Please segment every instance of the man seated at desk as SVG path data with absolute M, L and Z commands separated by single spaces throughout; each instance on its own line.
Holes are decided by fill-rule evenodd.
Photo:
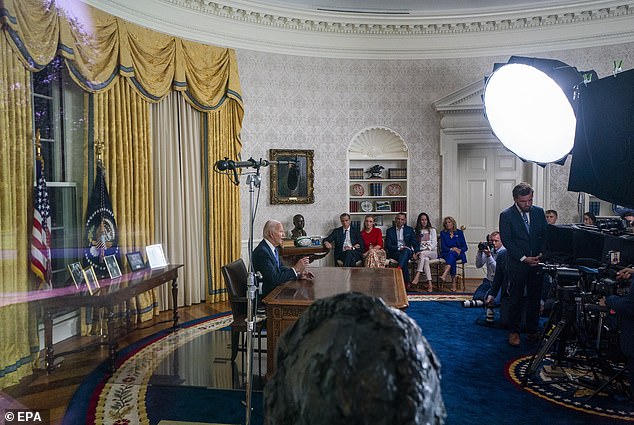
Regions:
M 252 258 L 254 270 L 261 273 L 263 282 L 262 299 L 276 287 L 282 283 L 291 280 L 310 278 L 314 275 L 305 269 L 309 262 L 309 257 L 303 257 L 297 261 L 293 267 L 282 266 L 277 249 L 285 235 L 282 223 L 275 220 L 270 220 L 265 223 L 263 230 L 263 239 L 253 251 Z
M 354 267 L 358 261 L 362 261 L 362 254 L 364 250 L 364 243 L 361 237 L 359 230 L 351 227 L 350 215 L 346 213 L 340 214 L 340 221 L 342 226 L 335 229 L 323 240 L 323 245 L 328 249 L 332 249 L 334 242 L 334 259 L 342 262 L 344 267 Z

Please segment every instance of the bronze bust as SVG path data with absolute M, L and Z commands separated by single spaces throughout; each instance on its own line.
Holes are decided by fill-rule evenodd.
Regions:
M 293 223 L 295 227 L 291 230 L 291 237 L 292 239 L 296 239 L 299 237 L 308 235 L 304 229 L 305 222 L 304 217 L 300 214 L 298 214 L 293 217 Z

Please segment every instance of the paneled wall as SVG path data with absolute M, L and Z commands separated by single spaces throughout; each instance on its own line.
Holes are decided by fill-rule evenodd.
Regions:
M 427 211 L 437 227 L 440 221 L 440 195 L 439 116 L 432 107 L 433 102 L 485 76 L 491 71 L 493 63 L 506 61 L 508 57 L 496 57 L 435 60 L 345 60 L 281 55 L 238 50 L 239 69 L 244 99 L 245 113 L 242 133 L 243 157 L 268 158 L 268 149 L 313 149 L 315 153 L 315 203 L 307 205 L 270 205 L 269 200 L 269 169 L 264 169 L 257 217 L 254 226 L 256 239 L 260 239 L 262 226 L 267 219 L 274 218 L 283 222 L 287 230 L 292 229 L 292 215 L 299 213 L 305 216 L 307 233 L 326 235 L 332 227 L 339 225 L 338 216 L 348 208 L 346 198 L 347 167 L 346 162 L 347 148 L 354 135 L 367 127 L 380 126 L 391 128 L 403 137 L 410 150 L 410 225 L 419 211 Z M 582 70 L 595 69 L 601 77 L 611 75 L 613 61 L 622 59 L 624 70 L 634 67 L 634 43 L 614 46 L 557 52 L 534 56 L 556 58 Z M 564 166 L 551 166 L 549 172 L 550 204 L 543 207 L 557 209 L 563 223 L 575 220 L 577 212 L 577 194 L 566 192 L 569 162 Z M 241 189 L 243 218 L 242 239 L 248 239 L 249 193 L 243 177 Z

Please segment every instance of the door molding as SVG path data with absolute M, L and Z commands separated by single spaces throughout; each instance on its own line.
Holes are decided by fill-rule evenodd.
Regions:
M 482 99 L 484 88 L 484 78 L 462 88 L 436 101 L 432 105 L 441 116 L 440 125 L 441 185 L 441 218 L 449 215 L 456 216 L 459 210 L 459 186 L 458 149 L 459 145 L 486 144 L 497 147 L 502 147 L 501 143 L 493 134 L 490 126 L 484 114 Z M 523 163 L 523 179 L 535 188 L 535 205 L 543 205 L 547 195 L 547 188 L 544 169 L 533 163 Z M 509 193 L 509 204 L 512 197 Z

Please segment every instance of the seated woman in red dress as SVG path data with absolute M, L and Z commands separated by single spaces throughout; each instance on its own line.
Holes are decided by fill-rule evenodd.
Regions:
M 364 243 L 365 250 L 363 254 L 364 264 L 366 267 L 377 268 L 385 268 L 386 253 L 383 247 L 383 238 L 381 230 L 378 228 L 374 227 L 375 220 L 373 215 L 366 215 L 364 221 L 363 229 L 360 233 Z

